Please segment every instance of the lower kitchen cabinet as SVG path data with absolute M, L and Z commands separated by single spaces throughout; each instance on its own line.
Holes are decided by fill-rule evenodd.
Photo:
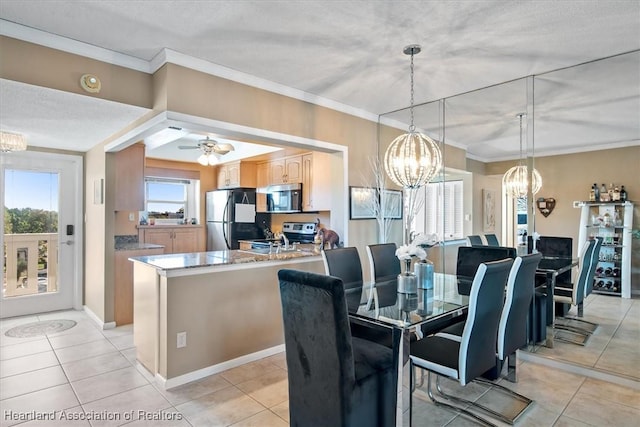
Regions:
M 199 252 L 204 251 L 203 226 L 196 226 L 185 225 L 176 227 L 160 226 L 150 226 L 139 229 L 139 241 L 145 243 L 149 243 L 161 245 L 165 247 L 164 254 Z
M 164 249 L 159 248 L 155 249 L 129 250 L 115 251 L 115 270 L 114 293 L 114 319 L 117 326 L 119 326 L 133 323 L 133 263 L 128 259 L 134 257 L 154 255 L 160 255 L 164 253 Z

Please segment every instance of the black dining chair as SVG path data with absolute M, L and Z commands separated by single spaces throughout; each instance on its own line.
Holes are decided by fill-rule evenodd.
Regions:
M 366 249 L 370 266 L 370 274 L 374 289 L 373 296 L 377 308 L 392 306 L 396 304 L 397 296 L 397 277 L 401 272 L 401 266 L 400 261 L 395 254 L 397 247 L 395 243 L 386 243 L 384 244 L 375 244 L 367 245 Z
M 503 303 L 506 283 L 513 263 L 512 258 L 480 264 L 474 277 L 469 298 L 468 316 L 461 337 L 454 337 L 449 334 L 435 334 L 410 344 L 410 389 L 412 394 L 414 387 L 414 366 L 428 371 L 427 394 L 435 404 L 451 408 L 457 412 L 462 413 L 488 425 L 492 425 L 489 421 L 466 409 L 437 400 L 433 394 L 431 384 L 431 373 L 437 374 L 436 385 L 439 388 L 439 375 L 445 376 L 457 381 L 464 386 L 490 369 L 495 366 L 498 330 Z M 413 410 L 411 394 L 410 399 L 410 418 Z
M 569 304 L 576 307 L 577 313 L 577 317 L 568 317 L 566 316 L 556 317 L 555 328 L 571 332 L 569 337 L 563 334 L 556 335 L 557 339 L 581 345 L 585 345 L 590 337 L 599 325 L 579 318 L 583 317 L 584 313 L 584 300 L 588 294 L 588 288 L 593 286 L 593 282 L 595 273 L 595 267 L 602 243 L 602 238 L 588 240 L 583 246 L 582 252 L 579 263 L 579 268 L 576 282 L 572 284 L 564 284 L 556 285 L 554 292 L 554 301 Z M 595 263 L 594 256 L 596 257 Z
M 593 281 L 593 275 L 590 276 L 591 258 L 596 245 L 596 239 L 590 239 L 585 242 L 582 248 L 579 263 L 579 269 L 577 275 L 577 280 L 571 284 L 562 284 L 554 286 L 554 302 L 569 304 L 576 307 L 578 317 L 583 317 L 583 304 L 585 296 L 586 285 L 589 280 Z M 581 345 L 585 345 L 590 337 L 597 327 L 597 324 L 581 320 L 585 323 L 591 323 L 592 328 L 587 329 L 575 325 L 570 322 L 555 321 L 554 330 L 561 330 L 569 332 L 570 337 L 565 334 L 554 334 L 554 338 L 559 340 Z
M 340 278 L 343 282 L 348 310 L 351 314 L 357 312 L 361 301 L 363 288 L 363 276 L 361 263 L 357 248 L 353 247 L 344 247 L 340 248 L 328 249 L 321 252 L 326 274 Z
M 352 336 L 350 328 L 343 282 L 339 278 L 302 271 L 283 269 L 278 272 L 284 327 L 284 335 L 288 373 L 290 425 L 299 427 L 314 426 L 341 427 L 358 426 L 395 426 L 397 399 L 399 329 L 393 328 L 394 349 Z
M 500 243 L 498 239 L 496 234 L 485 234 L 484 237 L 488 246 L 500 246 Z
M 468 235 L 466 238 L 469 247 L 470 246 L 484 246 L 485 244 L 480 236 L 481 235 Z
M 456 271 L 458 286 L 458 293 L 462 295 L 469 295 L 472 281 L 480 264 L 484 262 L 498 260 L 506 258 L 515 258 L 517 253 L 515 248 L 507 247 L 479 246 L 459 246 L 456 261 Z
M 517 400 L 525 404 L 514 416 L 509 416 L 477 403 L 456 397 L 454 399 L 479 408 L 489 413 L 502 421 L 513 424 L 534 401 L 506 387 L 484 379 L 485 378 L 494 380 L 499 378 L 505 363 L 507 364 L 506 379 L 513 383 L 517 382 L 517 350 L 525 346 L 528 342 L 527 331 L 527 314 L 534 295 L 536 269 L 543 255 L 539 253 L 526 255 L 515 258 L 508 277 L 506 287 L 504 305 L 502 309 L 497 336 L 496 362 L 494 367 L 483 374 L 483 378 L 475 379 L 512 396 Z M 465 324 L 463 322 L 441 330 L 440 335 L 450 334 L 455 340 L 462 336 Z M 452 396 L 444 394 L 448 398 Z

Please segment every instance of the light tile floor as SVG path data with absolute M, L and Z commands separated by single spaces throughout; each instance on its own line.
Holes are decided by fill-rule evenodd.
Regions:
M 136 364 L 131 325 L 102 331 L 82 312 L 67 311 L 0 320 L 0 426 L 119 426 L 284 426 L 288 425 L 288 396 L 285 354 L 279 354 L 226 371 L 189 384 L 165 391 L 157 388 L 148 372 Z M 625 387 L 529 362 L 519 364 L 520 383 L 508 385 L 536 400 L 535 405 L 518 421 L 517 426 L 568 426 L 635 425 L 640 416 L 640 388 Z M 473 425 L 469 420 L 423 400 L 424 396 L 419 390 L 414 398 L 414 426 L 452 426 Z M 76 320 L 77 326 L 64 332 L 34 338 L 11 338 L 3 334 L 15 325 L 56 318 Z M 508 406 L 500 395 L 474 384 L 456 392 L 500 406 Z M 457 389 L 458 385 L 448 382 L 444 388 Z

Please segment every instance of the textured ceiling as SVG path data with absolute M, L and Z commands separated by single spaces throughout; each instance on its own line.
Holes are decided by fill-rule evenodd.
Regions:
M 640 49 L 640 1 L 624 1 L 310 1 L 23 1 L 1 0 L 0 19 L 126 55 L 145 65 L 166 49 L 215 64 L 373 114 L 383 114 L 409 105 L 409 60 L 401 51 L 406 44 L 417 43 L 424 49 L 415 58 L 415 102 L 428 102 L 536 74 L 536 150 L 560 152 L 571 144 L 584 148 L 587 143 L 597 145 L 638 143 L 640 106 L 640 63 L 637 52 L 602 66 L 590 65 L 570 71 L 543 75 L 549 71 Z M 447 99 L 447 141 L 469 149 L 470 155 L 481 159 L 513 157 L 517 150 L 518 125 L 514 116 L 528 105 L 524 81 Z M 101 117 L 113 117 L 112 123 L 106 119 L 104 133 L 115 132 L 145 113 L 126 106 L 103 104 Z M 52 127 L 44 145 L 55 146 L 54 139 L 83 140 L 96 127 L 84 120 L 74 120 L 75 109 L 68 110 L 75 138 Z M 4 111 L 15 99 L 5 100 L 5 86 L 11 90 L 13 85 L 2 84 L 0 125 L 25 131 L 19 119 Z M 419 126 L 436 133 L 437 126 L 427 105 Z M 406 113 L 387 115 L 407 122 Z

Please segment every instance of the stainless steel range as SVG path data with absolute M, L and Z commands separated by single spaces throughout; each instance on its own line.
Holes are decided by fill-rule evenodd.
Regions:
M 317 231 L 317 224 L 312 222 L 285 222 L 282 227 L 282 231 L 287 238 L 291 243 L 295 242 L 302 243 L 313 243 L 315 235 Z

